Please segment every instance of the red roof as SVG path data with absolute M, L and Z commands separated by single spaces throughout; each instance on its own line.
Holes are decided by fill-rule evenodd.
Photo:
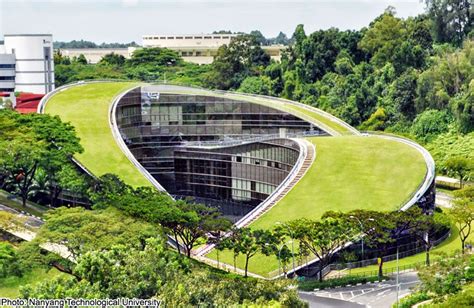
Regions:
M 39 104 L 41 100 L 44 96 L 44 94 L 22 93 L 20 93 L 18 97 L 16 99 L 16 107 L 15 109 L 20 113 L 35 113 Z

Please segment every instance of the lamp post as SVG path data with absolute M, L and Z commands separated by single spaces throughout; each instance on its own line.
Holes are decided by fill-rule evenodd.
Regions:
M 357 217 L 352 215 L 348 217 L 352 219 L 356 219 L 360 225 L 360 227 L 362 234 L 364 231 L 364 227 L 361 220 Z M 361 236 L 361 259 L 363 262 L 364 258 L 364 243 L 363 234 Z M 374 219 L 372 218 L 367 219 L 370 221 L 374 221 Z
M 292 243 L 291 247 L 292 251 L 292 260 L 293 276 L 295 273 L 295 262 L 294 245 L 294 240 L 293 233 L 291 229 L 288 225 L 285 224 L 280 222 L 276 222 L 277 225 L 281 225 L 287 228 L 288 231 L 292 240 L 291 243 Z

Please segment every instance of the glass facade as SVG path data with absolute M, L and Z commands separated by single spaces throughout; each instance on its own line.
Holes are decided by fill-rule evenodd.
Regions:
M 199 201 L 220 206 L 225 214 L 241 216 L 267 198 L 286 177 L 297 161 L 299 154 L 299 146 L 295 141 L 286 138 L 287 135 L 309 132 L 321 134 L 326 133 L 308 122 L 288 113 L 269 107 L 253 103 L 212 96 L 145 92 L 140 87 L 127 93 L 117 105 L 117 123 L 124 141 L 137 159 L 158 181 L 169 193 L 178 197 L 193 197 Z M 261 140 L 250 142 L 257 136 L 261 136 Z

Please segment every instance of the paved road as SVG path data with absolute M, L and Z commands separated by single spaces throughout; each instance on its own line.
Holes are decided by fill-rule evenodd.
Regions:
M 311 308 L 349 308 L 361 308 L 366 306 L 360 304 L 347 301 L 342 301 L 344 300 L 330 298 L 317 296 L 311 292 L 299 292 L 299 297 L 303 300 L 307 302 Z
M 452 207 L 452 201 L 453 197 L 443 192 L 439 191 L 437 191 L 436 194 L 436 205 L 441 207 L 450 208 Z
M 388 281 L 377 283 L 366 284 L 358 286 L 330 289 L 307 293 L 300 293 L 300 297 L 303 299 L 311 298 L 310 306 L 314 304 L 312 307 L 347 307 L 390 308 L 396 301 L 396 283 L 394 278 Z M 411 293 L 412 288 L 419 284 L 419 280 L 416 272 L 409 272 L 400 274 L 400 284 L 399 299 Z M 335 301 L 323 302 L 323 298 Z

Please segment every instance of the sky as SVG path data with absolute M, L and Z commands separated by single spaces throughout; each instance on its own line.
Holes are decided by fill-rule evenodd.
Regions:
M 151 34 L 192 34 L 209 33 L 216 30 L 230 30 L 236 32 L 248 32 L 258 29 L 267 37 L 275 37 L 281 30 L 290 37 L 298 24 L 304 24 L 306 33 L 334 27 L 344 30 L 349 29 L 359 29 L 366 26 L 389 6 L 395 7 L 398 16 L 406 18 L 423 12 L 424 6 L 421 0 L 262 0 L 85 0 L 0 0 L 0 38 L 3 34 L 26 33 L 52 33 L 55 41 L 65 41 L 82 39 L 97 42 L 126 42 L 135 41 L 140 44 L 142 35 Z

